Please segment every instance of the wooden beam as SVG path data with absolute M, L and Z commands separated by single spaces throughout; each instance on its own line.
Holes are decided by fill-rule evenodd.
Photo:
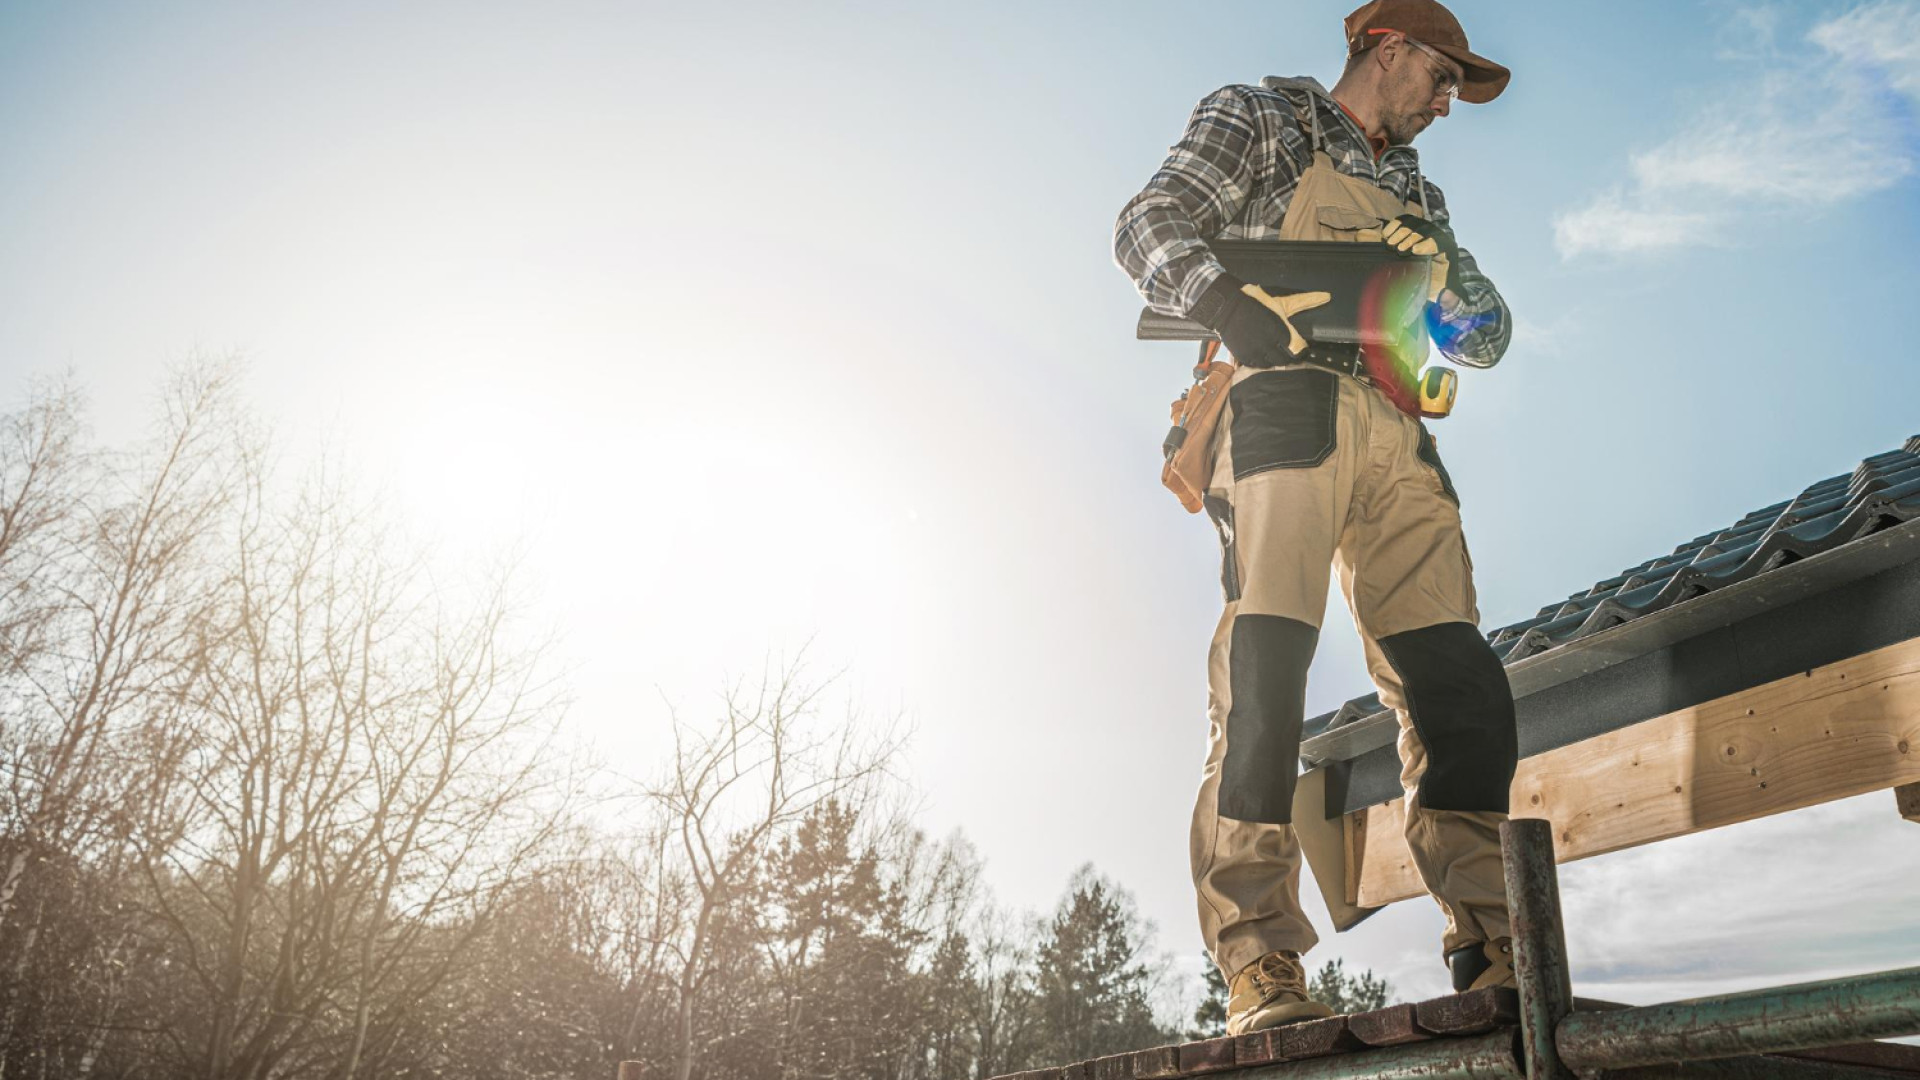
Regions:
M 1607 733 L 1521 761 L 1512 790 L 1513 816 L 1545 817 L 1553 821 L 1558 860 L 1569 861 L 1891 787 L 1908 786 L 1920 794 L 1920 637 Z M 1347 815 L 1348 894 L 1359 907 L 1372 908 L 1425 893 L 1403 840 L 1404 805 L 1398 800 Z M 1916 809 L 1903 800 L 1902 812 L 1913 818 Z
M 1908 783 L 1895 788 L 1896 804 L 1899 811 L 1906 820 L 1920 823 L 1920 783 Z

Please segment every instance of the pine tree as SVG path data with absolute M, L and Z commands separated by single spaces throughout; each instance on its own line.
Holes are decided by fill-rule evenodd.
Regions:
M 1081 869 L 1044 931 L 1036 951 L 1035 1002 L 1043 1060 L 1073 1062 L 1148 1047 L 1168 1040 L 1169 1034 L 1156 1023 L 1149 999 L 1153 976 L 1142 955 L 1147 933 L 1126 893 L 1087 868 Z
M 1204 995 L 1193 1015 L 1193 1026 L 1185 1035 L 1190 1040 L 1200 1040 L 1224 1035 L 1227 1015 L 1228 987 L 1218 967 L 1206 953 L 1202 953 L 1203 967 Z
M 1312 978 L 1308 996 L 1333 1008 L 1336 1013 L 1355 1013 L 1373 1011 L 1384 1007 L 1388 1004 L 1391 992 L 1388 983 L 1369 969 L 1357 975 L 1349 975 L 1345 972 L 1343 959 L 1334 959 L 1324 964 Z
M 924 1021 L 924 998 L 907 971 L 912 952 L 926 933 L 905 923 L 899 890 L 886 878 L 880 853 L 861 839 L 859 811 L 831 801 L 806 817 L 776 854 L 766 879 L 769 887 L 763 910 L 772 916 L 771 971 L 783 994 L 783 1072 L 789 1076 L 886 1077 Z
M 974 1035 L 969 1022 L 968 999 L 976 979 L 972 944 L 964 933 L 951 931 L 942 937 L 933 954 L 924 977 L 929 1008 L 927 1016 L 926 1075 L 932 1080 L 970 1080 L 976 1055 Z

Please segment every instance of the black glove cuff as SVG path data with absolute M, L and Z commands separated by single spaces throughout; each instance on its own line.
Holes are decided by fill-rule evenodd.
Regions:
M 1233 308 L 1236 299 L 1245 297 L 1241 290 L 1245 284 L 1233 275 L 1222 272 L 1195 303 L 1188 316 L 1191 320 L 1218 332 Z

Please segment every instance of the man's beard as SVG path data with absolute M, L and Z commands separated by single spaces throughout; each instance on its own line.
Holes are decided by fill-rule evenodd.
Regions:
M 1382 133 L 1390 145 L 1409 145 L 1428 126 L 1425 113 L 1412 113 L 1383 117 L 1381 124 Z

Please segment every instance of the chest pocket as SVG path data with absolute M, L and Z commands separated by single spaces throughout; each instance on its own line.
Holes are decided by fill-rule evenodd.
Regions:
M 1324 204 L 1316 208 L 1316 219 L 1321 229 L 1344 240 L 1365 243 L 1382 241 L 1385 220 L 1381 217 L 1350 206 Z

